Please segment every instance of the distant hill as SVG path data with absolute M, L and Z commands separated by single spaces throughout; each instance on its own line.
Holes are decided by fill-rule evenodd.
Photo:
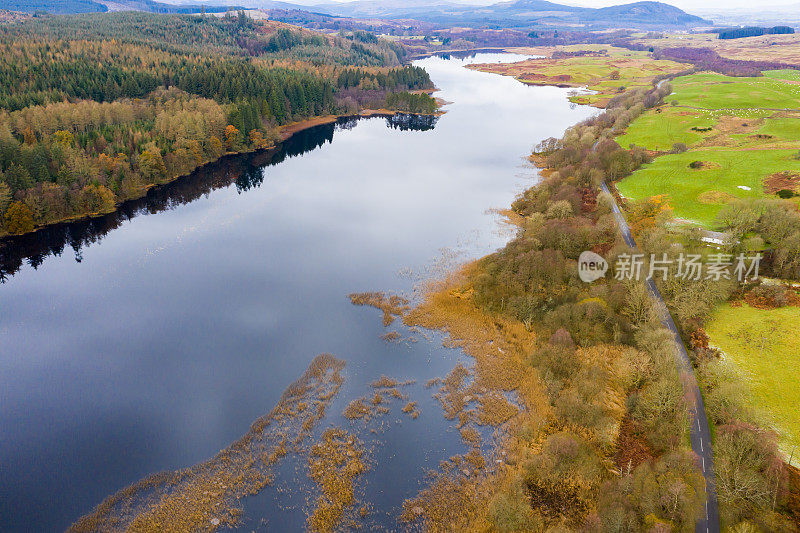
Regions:
M 18 11 L 31 13 L 39 11 L 43 11 L 55 14 L 78 13 L 105 12 L 108 10 L 106 6 L 98 2 L 91 0 L 4 0 L 1 8 L 13 11 Z
M 411 19 L 448 26 L 460 25 L 478 27 L 530 28 L 536 27 L 598 29 L 625 27 L 662 29 L 667 28 L 687 28 L 711 23 L 668 4 L 654 1 L 645 1 L 601 8 L 588 8 L 564 5 L 544 0 L 515 0 L 502 2 L 487 6 L 470 6 L 446 0 L 360 0 L 342 3 L 331 2 L 310 6 L 304 6 L 272 0 L 242 0 L 244 5 L 266 8 L 292 9 L 345 17 L 379 19 Z M 31 12 L 39 10 L 54 13 L 80 13 L 96 11 L 135 10 L 162 13 L 197 13 L 201 6 L 143 0 L 6 0 L 12 10 Z M 205 4 L 206 12 L 220 12 L 235 8 Z M 228 0 L 220 0 L 221 5 Z
M 668 4 L 652 1 L 643 1 L 623 5 L 606 7 L 590 11 L 584 15 L 583 20 L 619 20 L 644 24 L 690 25 L 708 23 L 699 17 L 689 14 L 678 8 Z
M 592 29 L 616 27 L 642 27 L 646 28 L 687 27 L 711 24 L 701 18 L 687 13 L 671 5 L 653 1 L 644 1 L 602 8 L 588 8 L 564 5 L 544 0 L 520 0 L 503 2 L 487 6 L 467 6 L 440 0 L 383 1 L 375 0 L 359 0 L 340 4 L 322 4 L 311 7 L 314 11 L 342 16 L 362 18 L 409 18 L 437 23 L 483 25 L 496 25 L 508 27 L 530 27 L 538 25 L 573 27 L 577 26 Z
M 202 8 L 198 5 L 180 5 L 158 2 L 151 0 L 3 0 L 3 8 L 13 11 L 32 12 L 42 11 L 54 14 L 83 13 L 132 10 L 159 13 L 198 13 Z M 205 10 L 210 13 L 217 12 L 223 12 L 229 9 L 237 9 L 229 7 L 205 5 Z

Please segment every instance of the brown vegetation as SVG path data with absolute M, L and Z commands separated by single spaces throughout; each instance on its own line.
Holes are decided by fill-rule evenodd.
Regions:
M 407 414 L 413 419 L 418 418 L 420 413 L 417 408 L 417 401 L 413 401 L 408 403 L 402 408 L 402 412 Z
M 784 171 L 772 174 L 764 179 L 764 191 L 768 194 L 775 194 L 783 190 L 788 190 L 793 192 L 797 192 L 800 181 L 800 173 Z
M 357 504 L 354 486 L 354 480 L 367 471 L 368 467 L 365 461 L 363 444 L 344 430 L 332 427 L 324 432 L 319 442 L 311 448 L 308 459 L 309 475 L 319 487 L 321 493 L 307 519 L 308 528 L 313 532 L 328 533 L 347 525 L 343 523 L 348 511 L 354 512 Z
M 392 324 L 396 318 L 401 316 L 410 309 L 408 300 L 398 295 L 387 295 L 382 292 L 366 292 L 362 293 L 353 293 L 349 295 L 352 304 L 359 306 L 371 306 L 383 311 L 383 322 L 384 326 L 388 326 Z
M 124 530 L 148 532 L 173 531 L 214 531 L 221 527 L 235 527 L 241 515 L 240 501 L 244 496 L 257 494 L 272 482 L 272 466 L 287 453 L 287 446 L 298 446 L 307 436 L 316 423 L 320 421 L 343 382 L 341 374 L 345 362 L 325 354 L 315 358 L 301 378 L 287 388 L 278 404 L 270 413 L 255 421 L 246 435 L 209 460 L 182 471 L 155 474 L 122 490 L 104 501 L 90 514 L 83 517 L 73 524 L 69 531 L 79 532 Z
M 653 460 L 655 456 L 651 446 L 647 439 L 646 433 L 636 420 L 628 414 L 623 419 L 616 445 L 616 452 L 614 458 L 616 468 L 621 472 L 625 472 L 629 473 L 643 463 L 649 461 Z
M 782 284 L 769 283 L 761 283 L 744 293 L 744 300 L 752 307 L 758 309 L 774 309 L 786 306 L 800 306 L 800 296 L 795 289 Z

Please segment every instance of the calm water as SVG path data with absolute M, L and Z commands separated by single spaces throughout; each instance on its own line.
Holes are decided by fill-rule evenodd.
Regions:
M 316 354 L 330 352 L 347 361 L 345 386 L 323 426 L 343 423 L 340 414 L 349 399 L 369 392 L 368 383 L 382 374 L 418 382 L 406 391 L 420 403 L 421 418 L 411 421 L 395 407 L 375 453 L 376 466 L 366 477 L 368 501 L 374 503 L 376 520 L 389 524 L 402 501 L 416 492 L 425 470 L 464 448 L 423 385 L 429 378 L 445 375 L 462 354 L 442 348 L 438 335 L 409 345 L 383 342 L 380 312 L 350 305 L 347 293 L 376 290 L 410 292 L 415 279 L 406 272 L 421 272 L 445 255 L 465 260 L 497 250 L 509 236 L 488 208 L 508 206 L 516 194 L 533 183 L 537 173 L 523 160 L 533 144 L 590 115 L 591 109 L 569 106 L 564 89 L 527 87 L 513 79 L 464 69 L 465 63 L 522 59 L 508 55 L 482 54 L 472 59 L 430 58 L 416 62 L 428 70 L 450 107 L 437 122 L 366 120 L 319 127 L 298 136 L 274 153 L 231 159 L 126 206 L 120 214 L 6 243 L 0 255 L 0 409 L 0 530 L 61 531 L 107 496 L 155 471 L 184 468 L 210 457 L 246 432 L 252 421 L 272 409 L 286 386 L 299 377 Z M 303 497 L 275 494 L 269 489 L 245 502 L 247 529 L 303 527 Z

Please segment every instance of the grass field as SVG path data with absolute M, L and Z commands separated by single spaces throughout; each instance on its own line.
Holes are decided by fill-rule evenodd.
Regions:
M 762 128 L 759 129 L 758 133 L 763 134 L 770 135 L 780 140 L 792 141 L 796 141 L 800 140 L 800 119 L 794 118 L 783 117 L 781 118 L 770 118 L 766 120 Z
M 652 150 L 665 151 L 670 150 L 674 143 L 680 142 L 690 146 L 707 137 L 709 133 L 693 131 L 693 127 L 701 128 L 712 127 L 716 124 L 717 120 L 713 117 L 695 111 L 671 107 L 663 107 L 661 112 L 649 111 L 633 122 L 624 134 L 617 137 L 617 141 L 622 147 L 627 148 L 632 144 Z
M 655 195 L 667 195 L 676 217 L 711 228 L 720 209 L 735 198 L 759 198 L 767 196 L 763 180 L 778 172 L 800 172 L 800 162 L 796 157 L 800 144 L 800 112 L 784 110 L 800 108 L 800 85 L 782 81 L 794 75 L 795 71 L 771 71 L 768 76 L 758 78 L 732 77 L 706 72 L 678 78 L 672 82 L 674 92 L 664 100 L 668 103 L 646 113 L 634 121 L 617 140 L 623 148 L 633 144 L 655 151 L 668 152 L 677 141 L 686 144 L 690 149 L 685 153 L 662 155 L 616 185 L 620 193 L 628 198 L 640 199 Z M 694 162 L 703 162 L 702 168 L 693 169 L 688 166 Z M 708 131 L 696 131 L 691 128 L 712 128 Z
M 764 412 L 773 420 L 781 435 L 782 446 L 787 453 L 791 453 L 794 447 L 799 447 L 794 459 L 800 459 L 800 380 L 797 375 L 800 364 L 800 336 L 796 335 L 795 329 L 800 319 L 800 307 L 788 307 L 772 310 L 760 310 L 749 307 L 746 303 L 741 307 L 732 307 L 726 304 L 719 308 L 707 328 L 712 343 L 723 351 L 726 357 L 748 380 L 752 394 L 751 399 L 753 405 Z M 764 343 L 763 338 L 771 339 Z
M 547 57 L 510 64 L 473 65 L 469 67 L 483 71 L 512 76 L 525 83 L 539 85 L 560 85 L 576 87 L 586 87 L 598 92 L 592 95 L 579 95 L 572 98 L 574 102 L 602 107 L 615 95 L 624 90 L 640 86 L 650 86 L 654 78 L 667 73 L 675 73 L 687 69 L 689 65 L 666 60 L 652 60 L 647 52 L 633 51 L 606 45 L 573 45 L 564 47 L 520 48 L 513 51 Z M 570 52 L 581 51 L 594 53 L 591 55 L 554 59 L 550 57 L 555 51 Z
M 666 98 L 667 102 L 677 101 L 679 105 L 717 110 L 724 109 L 800 109 L 800 85 L 791 84 L 771 77 L 730 77 L 715 73 L 699 73 L 678 78 L 672 83 L 675 94 Z
M 763 73 L 764 76 L 775 79 L 779 79 L 793 81 L 800 81 L 800 71 L 796 70 L 788 69 L 765 71 Z
M 721 207 L 734 198 L 764 198 L 763 179 L 771 174 L 787 170 L 800 172 L 800 161 L 792 159 L 796 152 L 792 150 L 760 150 L 742 151 L 734 149 L 705 149 L 689 151 L 681 154 L 663 155 L 617 184 L 617 188 L 623 196 L 636 199 L 657 195 L 667 195 L 676 217 L 698 223 L 706 227 L 713 227 L 714 220 Z M 697 170 L 689 168 L 690 162 L 701 161 L 707 163 L 706 167 Z M 739 186 L 748 186 L 750 190 L 742 190 Z

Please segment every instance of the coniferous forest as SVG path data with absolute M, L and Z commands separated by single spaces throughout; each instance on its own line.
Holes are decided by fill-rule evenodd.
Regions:
M 0 235 L 25 233 L 45 224 L 111 211 L 121 202 L 142 196 L 147 188 L 185 174 L 225 154 L 267 148 L 279 138 L 280 126 L 318 116 L 356 113 L 366 108 L 428 113 L 436 111 L 436 102 L 421 90 L 433 88 L 429 77 L 422 68 L 403 65 L 404 48 L 361 31 L 331 36 L 273 22 L 252 20 L 243 13 L 223 17 L 134 13 L 106 13 L 64 16 L 37 16 L 18 24 L 0 25 L 0 162 Z

